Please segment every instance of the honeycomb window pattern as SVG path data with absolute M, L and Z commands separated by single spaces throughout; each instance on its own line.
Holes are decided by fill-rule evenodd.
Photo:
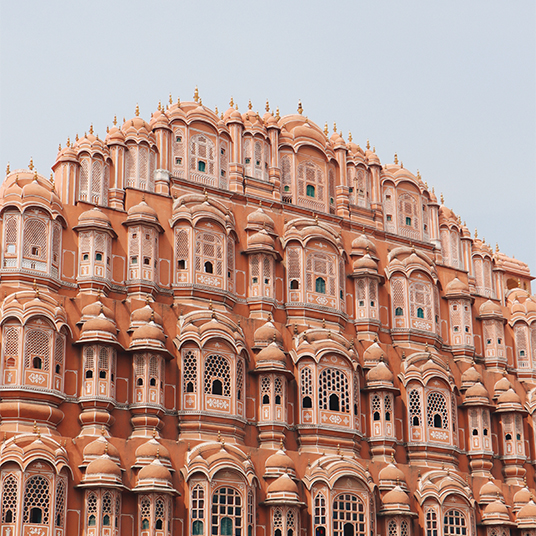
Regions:
M 333 407 L 333 396 L 338 397 L 339 403 L 339 409 L 333 411 L 339 411 L 345 413 L 349 413 L 349 393 L 348 380 L 345 373 L 337 369 L 330 368 L 322 370 L 319 380 L 319 403 L 320 409 L 326 410 L 330 410 L 330 407 Z
M 28 479 L 26 483 L 24 497 L 24 504 L 23 523 L 32 523 L 31 513 L 35 509 L 41 509 L 41 519 L 40 524 L 49 524 L 50 498 L 50 485 L 49 480 L 41 476 L 35 476 Z
M 206 360 L 205 364 L 204 381 L 204 390 L 205 394 L 211 394 L 212 392 L 214 380 L 220 380 L 222 384 L 222 395 L 228 397 L 232 396 L 231 395 L 230 368 L 229 363 L 222 355 L 209 355 Z
M 449 420 L 447 404 L 444 395 L 436 391 L 433 391 L 427 394 L 427 423 L 429 428 L 441 428 L 447 430 L 449 427 Z

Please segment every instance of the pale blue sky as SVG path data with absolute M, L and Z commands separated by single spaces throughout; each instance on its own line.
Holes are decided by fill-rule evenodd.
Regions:
M 59 144 L 87 130 L 92 123 L 102 139 L 115 114 L 119 119 L 132 117 L 137 103 L 145 120 L 170 93 L 189 101 L 197 84 L 204 104 L 226 110 L 231 95 L 244 111 L 250 98 L 255 110 L 263 111 L 266 99 L 283 114 L 294 113 L 301 98 L 305 115 L 320 125 L 337 123 L 346 138 L 351 129 L 354 140 L 364 146 L 369 137 L 383 163 L 392 162 L 395 151 L 409 170 L 420 170 L 424 181 L 445 194 L 446 204 L 492 245 L 498 242 L 502 251 L 528 262 L 536 275 L 536 5 L 533 0 L 451 0 L 447 2 L 384 0 L 324 2 L 316 1 L 106 1 L 77 2 L 2 0 L 0 6 L 0 165 L 23 168 L 32 156 L 38 171 L 48 176 Z

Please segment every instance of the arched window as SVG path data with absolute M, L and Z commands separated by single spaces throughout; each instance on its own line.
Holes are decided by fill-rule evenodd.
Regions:
M 190 170 L 195 172 L 197 171 L 211 176 L 215 176 L 215 147 L 213 141 L 205 135 L 198 134 L 191 137 L 190 142 Z M 196 180 L 196 174 L 192 172 L 191 177 Z
M 142 529 L 150 529 L 151 511 L 151 503 L 149 497 L 144 497 L 141 499 L 140 518 L 140 524 Z
M 189 393 L 193 393 L 197 392 L 197 369 L 198 365 L 197 356 L 193 351 L 189 350 L 183 353 L 183 365 L 182 369 L 183 385 L 184 392 Z
M 424 318 L 424 312 L 423 308 L 419 307 L 418 309 L 417 307 L 417 317 L 420 318 Z
M 332 411 L 336 411 L 345 413 L 349 413 L 350 403 L 350 397 L 348 379 L 345 373 L 337 369 L 328 368 L 323 370 L 320 374 L 319 381 L 319 405 L 320 409 Z
M 87 526 L 96 526 L 96 519 L 98 500 L 97 496 L 94 492 L 90 492 L 86 499 L 87 517 Z
M 301 370 L 301 384 L 302 404 L 302 408 L 312 408 L 312 397 L 313 393 L 312 374 L 311 368 L 306 367 Z
M 452 509 L 447 512 L 444 516 L 443 523 L 443 536 L 467 536 L 467 521 L 465 516 L 462 512 L 458 510 Z
M 164 526 L 165 520 L 166 506 L 164 501 L 161 497 L 157 497 L 155 505 L 155 529 L 162 530 Z
M 314 198 L 315 196 L 315 187 L 312 185 L 307 185 L 306 190 L 306 196 Z
M 315 292 L 325 294 L 326 292 L 326 284 L 325 280 L 321 277 L 318 277 L 315 282 Z
M 421 426 L 422 419 L 421 398 L 420 393 L 417 389 L 413 389 L 408 392 L 409 404 L 409 408 L 410 422 L 411 426 Z
M 66 498 L 66 482 L 63 478 L 59 477 L 58 478 L 56 486 L 55 503 L 55 527 L 63 527 L 64 525 L 65 510 Z
M 317 252 L 307 252 L 306 264 L 307 290 L 310 291 L 335 297 L 337 295 L 336 290 L 337 279 L 336 276 L 338 263 L 335 255 Z
M 2 524 L 16 523 L 17 519 L 18 503 L 18 479 L 13 475 L 9 475 L 2 481 L 2 493 L 1 516 Z
M 334 499 L 333 506 L 333 536 L 364 536 L 367 534 L 366 525 L 366 520 L 365 507 L 362 500 L 356 495 L 352 494 L 341 494 Z
M 211 534 L 223 536 L 242 536 L 243 532 L 242 507 L 242 500 L 238 491 L 230 487 L 223 487 L 216 490 L 212 497 Z
M 436 391 L 430 391 L 427 396 L 427 420 L 429 428 L 449 429 L 449 423 L 448 408 L 445 397 L 443 394 Z
M 211 355 L 206 358 L 204 373 L 204 390 L 206 394 L 217 394 L 215 395 L 230 397 L 231 395 L 230 368 L 229 362 L 222 355 Z
M 314 504 L 314 518 L 315 534 L 323 534 L 317 531 L 323 527 L 325 535 L 326 517 L 326 499 L 322 493 L 318 493 L 315 497 Z
M 420 240 L 421 238 L 419 207 L 416 197 L 408 193 L 404 193 L 398 196 L 399 229 L 398 230 L 399 234 L 406 237 Z
M 247 536 L 253 536 L 253 533 L 255 521 L 255 511 L 253 491 L 249 490 L 247 498 Z
M 312 162 L 303 162 L 298 165 L 297 174 L 298 198 L 298 204 L 309 208 L 315 210 L 326 212 L 325 197 L 325 186 L 324 171 L 316 164 Z
M 50 507 L 50 484 L 47 478 L 40 476 L 35 476 L 28 479 L 26 483 L 24 497 L 24 504 L 23 523 L 34 524 L 43 524 L 47 525 L 49 523 Z
M 205 512 L 205 494 L 204 489 L 200 484 L 193 486 L 191 497 L 192 532 L 193 535 L 203 535 Z
M 437 516 L 436 512 L 430 509 L 426 513 L 426 536 L 438 536 L 438 527 Z

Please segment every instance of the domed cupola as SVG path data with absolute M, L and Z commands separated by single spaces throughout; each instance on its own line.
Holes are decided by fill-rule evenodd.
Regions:
M 254 349 L 261 348 L 265 347 L 275 341 L 281 348 L 283 344 L 283 339 L 281 334 L 272 321 L 271 315 L 269 315 L 268 321 L 255 330 L 254 335 Z
M 392 489 L 397 485 L 403 488 L 403 489 L 407 489 L 406 478 L 404 472 L 394 464 L 394 459 L 389 463 L 385 467 L 381 469 L 378 475 L 379 482 L 379 486 L 380 490 L 388 490 Z
M 277 343 L 274 341 L 261 350 L 255 357 L 256 365 L 255 370 L 256 372 L 269 371 L 275 371 L 288 372 L 286 365 L 286 356 Z
M 365 368 L 372 368 L 376 366 L 381 360 L 384 356 L 384 352 L 376 339 L 363 353 L 364 365 Z
M 143 349 L 148 350 L 166 351 L 165 346 L 166 337 L 161 324 L 157 322 L 156 314 L 152 308 L 148 321 L 143 322 L 142 318 L 144 318 L 147 307 L 151 308 L 147 305 L 143 309 L 144 309 L 143 313 L 136 315 L 138 319 L 139 325 L 133 330 L 129 350 L 139 350 Z
M 153 459 L 158 457 L 161 463 L 169 469 L 172 469 L 169 450 L 156 439 L 156 430 L 153 430 L 153 436 L 150 440 L 143 443 L 137 448 L 135 453 L 136 457 L 136 467 L 142 467 L 151 463 Z
M 268 457 L 265 463 L 265 469 L 264 478 L 278 478 L 284 474 L 289 474 L 292 478 L 296 478 L 296 469 L 294 461 L 289 457 L 281 445 L 280 449 L 275 453 Z
M 266 499 L 264 503 L 266 505 L 288 505 L 301 506 L 300 496 L 297 484 L 296 484 L 286 472 L 268 486 Z
M 83 466 L 87 466 L 93 461 L 106 455 L 116 464 L 120 465 L 120 457 L 119 450 L 111 443 L 107 439 L 103 434 L 95 440 L 86 445 L 83 450 Z M 106 433 L 103 429 L 102 434 Z
M 382 506 L 381 511 L 384 515 L 389 514 L 406 514 L 411 512 L 409 495 L 398 483 L 394 488 L 385 494 L 382 499 Z
M 367 386 L 368 389 L 387 389 L 391 390 L 394 389 L 393 378 L 394 378 L 393 374 L 383 360 L 381 360 L 374 368 L 370 369 L 366 376 Z
M 506 505 L 497 497 L 493 502 L 489 503 L 484 509 L 482 515 L 482 521 L 484 525 L 510 525 L 510 517 Z
M 247 221 L 246 230 L 259 231 L 264 230 L 270 234 L 274 233 L 275 224 L 272 218 L 260 207 L 258 209 L 250 213 L 247 217 Z
M 497 500 L 497 498 L 502 496 L 501 489 L 495 484 L 490 476 L 488 481 L 480 488 L 479 495 L 478 503 L 482 505 L 483 504 L 488 504 Z
M 171 473 L 167 467 L 162 464 L 157 453 L 157 455 L 151 462 L 140 469 L 137 478 L 137 483 L 133 490 L 137 492 L 174 492 Z
M 497 407 L 496 412 L 520 412 L 524 411 L 521 403 L 521 399 L 517 393 L 511 388 L 505 392 L 500 395 L 497 400 Z
M 489 394 L 486 388 L 481 382 L 477 382 L 467 389 L 464 399 L 464 405 L 489 405 Z
M 118 331 L 114 321 L 107 317 L 105 313 L 104 305 L 101 302 L 99 314 L 95 317 L 91 317 L 83 323 L 78 341 L 76 343 L 102 342 L 114 345 L 121 347 L 117 339 L 117 333 Z
M 462 373 L 461 378 L 461 389 L 462 391 L 467 389 L 476 383 L 481 382 L 483 378 L 474 365 L 472 365 Z
M 493 398 L 496 399 L 504 393 L 511 389 L 512 385 L 508 379 L 505 372 L 503 377 L 496 382 L 494 388 L 494 393 Z
M 528 503 L 519 510 L 516 516 L 516 521 L 518 529 L 532 529 L 536 528 L 536 505 L 532 497 L 531 498 Z
M 122 472 L 120 466 L 105 452 L 105 453 L 89 463 L 81 480 L 80 487 L 100 487 L 117 488 L 122 487 Z
M 514 494 L 513 499 L 514 506 L 513 507 L 513 511 L 516 512 L 520 510 L 524 506 L 529 503 L 533 495 L 525 483 L 524 487 L 519 490 Z

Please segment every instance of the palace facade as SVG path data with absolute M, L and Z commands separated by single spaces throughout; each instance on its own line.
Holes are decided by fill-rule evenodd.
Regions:
M 92 131 L 60 148 L 49 179 L 32 168 L 9 171 L 0 190 L 0 328 L 0 536 L 185 536 L 189 535 L 266 536 L 536 536 L 535 472 L 536 456 L 536 302 L 527 265 L 503 254 L 473 234 L 421 179 L 398 163 L 383 164 L 376 153 L 315 124 L 302 113 L 280 117 L 279 112 L 241 112 L 232 104 L 222 115 L 204 106 L 196 93 L 193 101 L 160 105 L 148 123 L 138 115 L 109 130 L 103 140 Z

